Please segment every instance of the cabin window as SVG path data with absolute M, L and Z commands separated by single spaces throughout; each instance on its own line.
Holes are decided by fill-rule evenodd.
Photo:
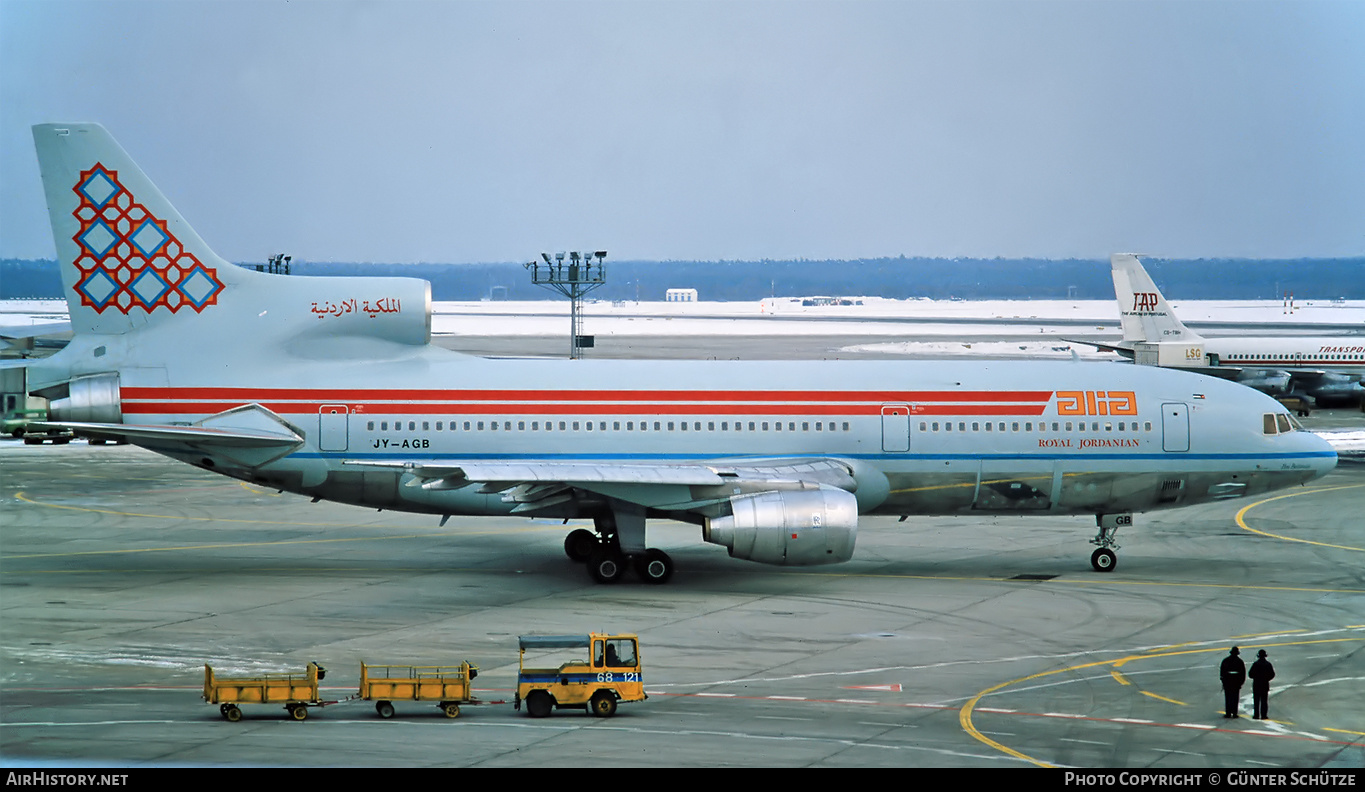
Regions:
M 367 424 L 367 430 L 373 430 L 375 425 L 374 421 L 369 421 Z

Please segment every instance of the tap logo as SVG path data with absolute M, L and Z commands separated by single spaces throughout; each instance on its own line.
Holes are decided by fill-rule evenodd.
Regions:
M 1157 308 L 1158 300 L 1158 294 L 1155 292 L 1134 292 L 1133 311 L 1152 311 Z
M 75 288 L 83 304 L 99 313 L 109 308 L 128 315 L 135 307 L 149 313 L 163 307 L 174 313 L 187 306 L 197 313 L 216 302 L 225 285 L 217 278 L 216 269 L 204 266 L 194 255 L 185 251 L 164 220 L 155 217 L 119 182 L 118 173 L 98 163 L 83 173 L 73 189 L 80 201 L 73 214 L 77 218 L 80 230 L 73 238 L 79 248 L 74 264 L 80 272 Z

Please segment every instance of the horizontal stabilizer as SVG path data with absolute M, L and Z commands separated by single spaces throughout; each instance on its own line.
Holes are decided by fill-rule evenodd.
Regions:
M 27 426 L 42 430 L 51 429 L 68 429 L 79 434 L 101 437 L 124 438 L 136 444 L 165 442 L 192 443 L 230 447 L 263 448 L 293 446 L 303 442 L 299 436 L 237 429 L 219 429 L 196 426 L 146 425 L 82 422 L 31 422 Z
M 252 469 L 283 457 L 304 444 L 303 433 L 273 412 L 255 403 L 231 409 L 208 417 L 193 425 L 147 425 L 87 422 L 46 422 L 29 424 L 38 429 L 68 429 L 80 435 L 124 439 L 133 444 L 160 452 L 203 453 Z

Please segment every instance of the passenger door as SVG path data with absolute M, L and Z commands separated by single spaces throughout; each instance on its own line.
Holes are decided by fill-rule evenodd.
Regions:
M 1188 405 L 1181 403 L 1167 403 L 1162 405 L 1162 415 L 1163 449 L 1168 452 L 1187 452 L 1190 448 L 1190 434 L 1188 412 Z

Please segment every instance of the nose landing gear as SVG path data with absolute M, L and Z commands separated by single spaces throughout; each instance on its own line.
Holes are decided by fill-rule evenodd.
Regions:
M 1119 547 L 1115 540 L 1116 534 L 1119 527 L 1132 525 L 1132 514 L 1127 514 L 1096 515 L 1098 531 L 1096 537 L 1089 542 L 1099 548 L 1092 553 L 1091 560 L 1092 567 L 1098 572 L 1113 572 L 1117 562 L 1117 557 L 1115 552 Z

